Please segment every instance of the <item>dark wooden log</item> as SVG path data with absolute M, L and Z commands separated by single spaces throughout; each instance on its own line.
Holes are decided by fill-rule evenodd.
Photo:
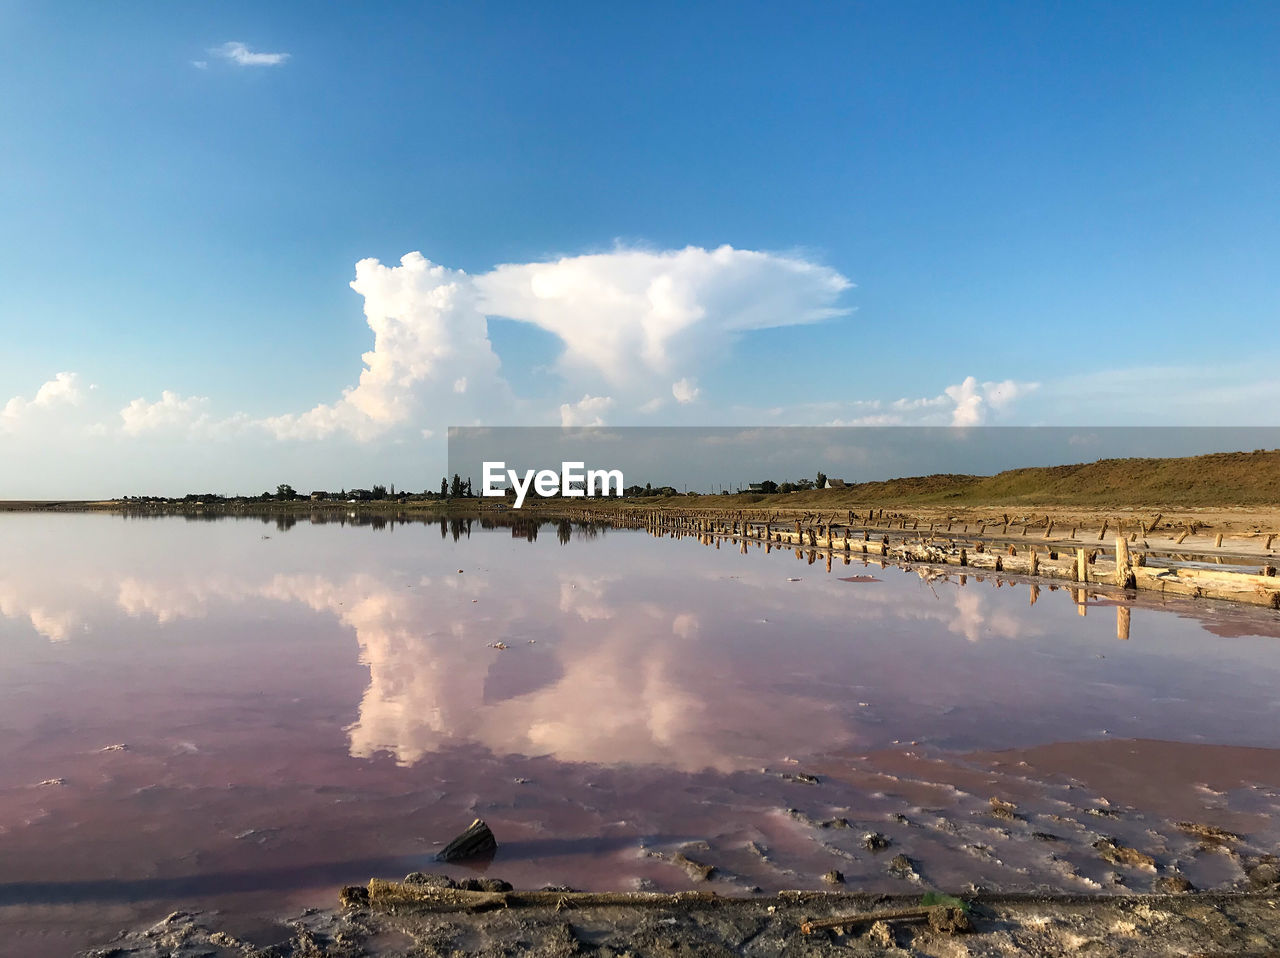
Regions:
M 443 862 L 453 862 L 478 857 L 492 853 L 497 847 L 497 842 L 488 825 L 481 819 L 476 819 L 466 830 L 454 839 L 438 854 L 437 859 Z

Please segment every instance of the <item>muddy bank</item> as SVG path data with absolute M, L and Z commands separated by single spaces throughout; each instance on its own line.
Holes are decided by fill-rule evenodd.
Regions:
M 1274 882 L 1252 894 L 1135 896 L 1122 898 L 987 896 L 959 899 L 787 891 L 772 897 L 722 898 L 712 894 L 589 894 L 560 890 L 517 892 L 490 878 L 487 889 L 462 890 L 443 876 L 414 876 L 414 882 L 380 882 L 344 889 L 340 908 L 310 910 L 246 938 L 221 929 L 218 915 L 177 912 L 152 927 L 122 934 L 116 940 L 83 953 L 86 958 L 332 958 L 478 955 L 598 956 L 915 954 L 931 956 L 1061 954 L 1078 951 L 1100 954 L 1151 955 L 1184 954 L 1263 955 L 1280 949 L 1280 889 Z

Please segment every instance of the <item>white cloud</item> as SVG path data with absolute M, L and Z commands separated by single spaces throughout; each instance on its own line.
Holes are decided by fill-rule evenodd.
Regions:
M 365 316 L 374 336 L 374 348 L 362 356 L 365 364 L 357 385 L 344 390 L 342 398 L 299 415 L 283 415 L 262 422 L 278 438 L 321 439 L 339 432 L 369 440 L 425 411 L 437 418 L 447 414 L 456 423 L 469 422 L 483 412 L 511 406 L 509 391 L 499 375 L 499 361 L 489 342 L 484 314 L 479 310 L 471 277 L 467 273 L 436 265 L 417 252 L 404 255 L 399 266 L 389 267 L 372 258 L 359 261 L 351 287 L 365 299 Z
M 1038 388 L 1039 383 L 1025 383 L 1008 380 L 978 384 L 975 377 L 969 375 L 959 384 L 947 387 L 945 393 L 955 404 L 952 414 L 952 426 L 970 426 L 983 424 L 987 419 L 988 410 L 999 412 L 1009 409 L 1014 400 L 1031 392 Z
M 565 403 L 560 406 L 561 427 L 571 427 L 601 426 L 605 424 L 603 417 L 614 405 L 614 400 L 610 397 L 584 395 L 581 400 L 573 404 Z
M 78 374 L 71 372 L 59 372 L 54 378 L 41 385 L 31 399 L 20 396 L 15 396 L 8 400 L 0 411 L 0 427 L 12 431 L 36 414 L 62 406 L 77 406 L 82 401 L 84 394 L 81 388 Z
M 163 390 L 159 400 L 152 403 L 141 397 L 133 400 L 120 410 L 121 430 L 126 436 L 160 435 L 176 438 L 224 439 L 236 434 L 252 424 L 248 416 L 239 414 L 223 419 L 216 419 L 208 413 L 209 401 L 207 397 L 184 397 L 172 390 Z
M 194 68 L 202 70 L 208 70 L 208 62 L 204 60 L 191 60 L 191 64 Z
M 688 377 L 686 377 L 672 384 L 672 393 L 677 402 L 684 404 L 688 404 L 693 402 L 698 398 L 700 391 L 696 384 L 696 380 Z
M 278 66 L 286 62 L 290 57 L 290 53 L 266 53 L 252 51 L 245 43 L 237 41 L 231 41 L 208 51 L 213 55 L 221 57 L 240 66 Z M 201 61 L 193 61 L 193 64 L 200 68 Z
M 666 388 L 656 383 L 688 375 L 721 354 L 736 335 L 751 330 L 816 322 L 846 313 L 834 303 L 852 284 L 835 270 L 798 258 L 725 246 L 712 250 L 696 247 L 660 252 L 621 249 L 610 253 L 566 257 L 552 262 L 502 265 L 474 280 L 486 313 L 534 324 L 558 336 L 565 345 L 557 367 L 567 377 L 585 376 L 610 388 L 610 394 L 651 397 Z
M 969 375 L 961 383 L 945 388 L 945 394 L 956 404 L 952 414 L 952 424 L 956 426 L 968 426 L 981 424 L 983 417 L 983 397 L 979 394 L 975 377 Z
M 560 337 L 564 347 L 556 367 L 568 388 L 590 402 L 564 403 L 560 421 L 580 425 L 596 423 L 604 412 L 615 409 L 627 414 L 656 409 L 653 398 L 669 391 L 683 405 L 700 396 L 694 374 L 723 356 L 734 337 L 748 330 L 818 321 L 844 313 L 834 303 L 850 283 L 836 271 L 796 258 L 723 246 L 713 251 L 694 247 L 666 252 L 627 250 L 565 258 L 550 262 L 503 265 L 477 276 L 435 264 L 416 252 L 405 255 L 396 267 L 369 258 L 358 263 L 352 288 L 365 298 L 365 314 L 375 339 L 358 382 L 334 402 L 317 405 L 308 412 L 266 419 L 262 424 L 279 438 L 320 439 L 339 433 L 370 440 L 425 414 L 462 424 L 526 418 L 547 423 L 551 410 L 531 413 L 512 395 L 488 336 L 488 315 L 533 324 Z
M 975 377 L 969 376 L 957 384 L 946 387 L 940 395 L 929 397 L 903 397 L 887 402 L 876 399 L 804 404 L 769 411 L 771 418 L 784 420 L 791 424 L 808 424 L 816 422 L 829 426 L 970 426 L 985 423 L 990 412 L 1002 417 L 1013 415 L 1015 402 L 1039 389 L 1038 383 L 1009 380 L 979 383 Z
M 208 403 L 207 397 L 183 397 L 172 391 L 164 390 L 159 401 L 151 403 L 140 397 L 133 400 L 120 411 L 123 433 L 134 436 L 144 433 L 166 430 L 187 429 L 203 416 Z

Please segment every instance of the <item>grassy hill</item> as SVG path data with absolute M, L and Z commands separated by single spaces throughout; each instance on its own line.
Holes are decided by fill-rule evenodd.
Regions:
M 803 492 L 785 495 L 742 495 L 713 498 L 727 505 L 734 503 L 768 506 L 825 508 L 869 504 L 880 506 L 899 504 L 934 505 L 1045 505 L 1102 507 L 1280 506 L 1280 449 L 1250 452 L 1220 453 L 1187 458 L 1111 459 L 1073 465 L 1012 469 L 989 477 L 945 474 L 854 484 L 842 489 Z

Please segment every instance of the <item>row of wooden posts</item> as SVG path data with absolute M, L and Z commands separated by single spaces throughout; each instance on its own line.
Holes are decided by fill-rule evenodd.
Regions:
M 958 541 L 934 531 L 934 525 L 920 531 L 918 519 L 907 531 L 908 519 L 896 520 L 900 538 L 866 528 L 859 530 L 827 520 L 812 521 L 751 518 L 745 515 L 717 515 L 648 510 L 633 516 L 636 523 L 656 535 L 739 538 L 744 544 L 751 539 L 768 544 L 842 554 L 941 565 L 950 565 L 1011 574 L 1063 579 L 1082 584 L 1106 585 L 1131 590 L 1149 590 L 1169 595 L 1227 599 L 1280 609 L 1280 580 L 1273 565 L 1264 565 L 1258 574 L 1158 564 L 1158 558 L 1130 547 L 1145 539 L 1146 525 L 1132 535 L 1116 535 L 1109 555 L 1097 548 L 1077 547 L 1073 550 L 1033 546 L 1020 548 L 1016 543 L 992 550 L 987 542 Z M 880 519 L 873 509 L 867 519 Z M 978 535 L 985 533 L 985 526 L 979 526 Z M 1103 524 L 1104 537 L 1110 523 Z M 1188 529 L 1176 541 L 1185 539 Z

